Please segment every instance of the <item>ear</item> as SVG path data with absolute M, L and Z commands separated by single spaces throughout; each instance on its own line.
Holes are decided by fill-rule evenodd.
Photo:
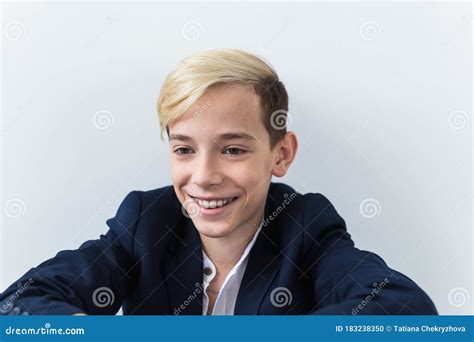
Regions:
M 281 177 L 286 174 L 296 155 L 298 147 L 298 143 L 296 135 L 294 132 L 287 132 L 281 141 L 276 144 L 273 151 L 274 159 L 273 163 L 272 174 L 277 177 Z

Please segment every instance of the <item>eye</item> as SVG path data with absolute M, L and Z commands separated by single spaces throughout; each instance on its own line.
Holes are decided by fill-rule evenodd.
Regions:
M 173 151 L 175 154 L 180 155 L 185 155 L 190 154 L 192 150 L 190 148 L 182 147 L 180 148 L 178 148 Z
M 235 155 L 241 155 L 246 153 L 247 151 L 236 147 L 232 147 L 230 148 L 226 148 L 228 149 L 224 150 L 224 154 Z

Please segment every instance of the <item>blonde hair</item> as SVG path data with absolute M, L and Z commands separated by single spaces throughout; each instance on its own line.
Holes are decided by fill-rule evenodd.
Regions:
M 288 110 L 288 96 L 285 88 L 274 69 L 261 58 L 241 50 L 233 49 L 215 49 L 193 54 L 180 62 L 177 66 L 166 78 L 161 88 L 157 104 L 157 109 L 160 121 L 160 132 L 162 137 L 163 131 L 168 129 L 168 125 L 183 115 L 195 101 L 199 99 L 211 86 L 234 82 L 240 82 L 248 85 L 259 96 L 262 112 L 262 120 L 270 136 L 271 148 L 286 134 L 286 126 L 274 125 L 274 114 L 278 112 L 279 120 L 283 118 L 286 123 L 286 114 Z

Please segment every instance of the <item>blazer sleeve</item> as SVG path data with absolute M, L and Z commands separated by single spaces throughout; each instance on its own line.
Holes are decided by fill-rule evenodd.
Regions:
M 376 254 L 356 248 L 346 228 L 345 222 L 327 198 L 320 194 L 312 194 L 309 200 L 307 200 L 304 220 L 306 229 L 305 244 L 307 252 L 306 260 L 311 278 L 314 293 L 317 304 L 310 314 L 323 315 L 436 315 L 437 311 L 433 303 L 426 293 L 413 281 L 405 275 L 390 268 L 381 257 Z
M 29 271 L 0 294 L 0 313 L 7 314 L 64 315 L 83 313 L 94 315 L 112 315 L 117 312 L 133 287 L 134 271 L 134 260 L 133 255 L 134 237 L 141 210 L 141 198 L 139 192 L 134 191 L 128 194 L 120 206 L 115 217 L 106 221 L 110 229 L 98 239 L 84 242 L 78 249 L 61 251 L 55 256 Z

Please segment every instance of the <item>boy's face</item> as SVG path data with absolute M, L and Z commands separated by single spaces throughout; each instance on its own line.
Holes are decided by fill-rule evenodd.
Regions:
M 193 221 L 199 233 L 207 237 L 230 237 L 238 233 L 240 227 L 255 228 L 261 223 L 268 189 L 278 156 L 276 149 L 270 150 L 270 137 L 261 120 L 261 110 L 258 96 L 244 85 L 235 83 L 212 86 L 202 97 L 198 99 L 184 115 L 169 126 L 172 179 L 175 191 L 181 203 Z

